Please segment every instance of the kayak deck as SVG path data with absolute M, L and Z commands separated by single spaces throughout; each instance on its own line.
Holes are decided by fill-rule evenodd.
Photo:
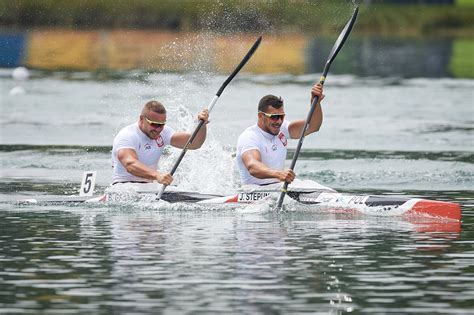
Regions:
M 290 187 L 288 194 L 289 198 L 285 203 L 286 208 L 290 204 L 293 209 L 295 204 L 312 205 L 332 211 L 347 212 L 355 212 L 375 216 L 424 216 L 461 221 L 461 207 L 455 203 L 399 196 L 355 195 L 340 193 L 332 189 L 311 181 L 308 185 L 307 181 L 300 181 L 300 187 Z M 229 195 L 212 194 L 179 190 L 175 187 L 170 187 L 163 194 L 161 199 L 169 203 L 187 203 L 199 205 L 242 207 L 251 204 L 266 202 L 271 204 L 280 192 L 281 184 L 264 186 L 243 186 L 236 193 Z M 136 200 L 151 202 L 156 202 L 159 188 L 156 183 L 144 184 L 128 184 L 124 184 L 111 186 L 103 195 L 89 197 L 85 196 L 59 196 L 47 198 L 47 196 L 22 200 L 19 202 L 28 204 L 41 203 L 94 203 L 131 201 Z

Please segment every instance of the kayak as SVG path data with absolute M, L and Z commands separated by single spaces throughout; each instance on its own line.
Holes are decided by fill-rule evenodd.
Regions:
M 384 196 L 339 193 L 335 190 L 312 181 L 303 181 L 295 180 L 288 188 L 288 195 L 283 204 L 283 211 L 295 211 L 312 212 L 333 217 L 339 219 L 347 220 L 364 218 L 389 219 L 401 220 L 416 231 L 426 233 L 436 233 L 437 237 L 456 237 L 461 229 L 461 210 L 459 205 L 455 203 L 400 196 Z M 154 183 L 144 184 L 126 183 L 109 186 L 103 194 L 83 196 L 78 195 L 68 196 L 40 196 L 33 198 L 19 200 L 19 204 L 63 204 L 67 203 L 100 205 L 107 204 L 135 204 L 139 207 L 167 208 L 170 204 L 173 207 L 180 204 L 189 206 L 193 209 L 233 209 L 244 212 L 271 211 L 276 207 L 276 201 L 281 192 L 282 184 L 276 184 L 265 186 L 243 186 L 233 193 L 227 195 L 211 194 L 193 191 L 184 191 L 174 186 L 168 186 L 161 199 L 156 200 L 162 185 Z
M 461 207 L 456 203 L 401 196 L 391 196 L 348 194 L 338 192 L 333 189 L 310 180 L 295 180 L 288 188 L 288 200 L 283 204 L 287 208 L 294 208 L 293 205 L 307 205 L 327 209 L 328 211 L 345 213 L 352 212 L 370 215 L 383 216 L 421 216 L 461 221 Z M 206 193 L 180 190 L 172 186 L 168 187 L 161 199 L 170 203 L 191 203 L 201 205 L 218 205 L 234 207 L 243 207 L 250 204 L 266 203 L 270 204 L 275 201 L 281 191 L 282 183 L 263 186 L 249 185 L 243 186 L 233 193 L 227 195 L 211 194 Z M 140 196 L 143 200 L 154 201 L 162 185 L 155 183 L 124 183 L 114 185 L 108 188 L 105 194 L 91 198 L 71 199 L 71 201 L 98 202 L 118 202 Z

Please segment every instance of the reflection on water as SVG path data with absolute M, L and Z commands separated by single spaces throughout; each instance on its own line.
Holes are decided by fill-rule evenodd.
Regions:
M 191 112 L 197 112 L 195 100 L 207 99 L 223 81 L 223 76 L 184 74 L 148 74 L 143 71 L 124 71 L 123 80 L 97 81 L 94 73 L 56 72 L 50 77 L 32 72 L 32 79 L 22 82 L 27 94 L 14 97 L 7 92 L 16 84 L 8 71 L 0 72 L 0 91 L 6 106 L 2 107 L 0 140 L 0 313 L 86 314 L 135 313 L 206 313 L 285 314 L 308 313 L 338 314 L 351 312 L 363 314 L 408 313 L 472 313 L 474 214 L 472 131 L 472 80 L 446 79 L 381 79 L 333 75 L 328 85 L 324 129 L 316 136 L 307 138 L 297 166 L 298 176 L 318 181 L 345 193 L 407 195 L 459 203 L 463 209 L 462 222 L 430 221 L 424 218 L 374 217 L 326 211 L 313 207 L 281 212 L 198 208 L 181 205 L 166 209 L 128 205 L 12 204 L 3 200 L 46 194 L 58 196 L 77 194 L 83 170 L 99 170 L 98 190 L 110 184 L 110 144 L 117 127 L 135 120 L 142 100 L 155 96 L 165 100 L 174 114 L 183 102 Z M 142 32 L 76 32 L 46 31 L 30 33 L 26 65 L 49 69 L 125 69 L 144 68 L 179 71 L 225 70 L 232 68 L 255 40 L 255 35 L 216 37 L 210 35 Z M 306 117 L 308 88 L 317 75 L 278 76 L 255 75 L 237 80 L 213 115 L 212 131 L 220 142 L 211 138 L 199 152 L 189 152 L 176 175 L 176 181 L 190 190 L 225 190 L 234 173 L 227 163 L 233 160 L 232 149 L 241 130 L 254 121 L 257 96 L 281 92 L 295 117 Z M 267 37 L 245 70 L 276 72 L 318 72 L 318 59 L 325 59 L 334 39 L 311 39 L 301 36 Z M 408 70 L 403 49 L 415 52 L 414 60 L 424 64 L 421 47 L 382 40 L 372 43 L 353 37 L 334 65 L 334 72 L 383 71 L 416 75 L 416 71 L 436 74 L 425 66 Z M 422 44 L 452 56 L 430 63 L 436 69 L 460 50 L 440 48 L 454 43 L 447 41 Z M 172 154 L 164 159 L 163 169 L 170 169 L 176 158 Z M 397 65 L 390 70 L 377 68 L 380 62 Z M 184 128 L 186 122 L 175 121 L 171 124 Z M 135 79 L 137 72 L 149 85 Z M 320 57 L 310 56 L 316 50 Z
M 440 300 L 455 313 L 465 314 L 469 308 L 465 303 L 469 298 L 473 275 L 470 269 L 473 253 L 465 234 L 460 241 L 459 231 L 419 231 L 413 223 L 395 218 L 346 217 L 315 212 L 263 213 L 237 213 L 233 211 L 198 211 L 194 210 L 156 211 L 110 207 L 35 207 L 31 208 L 0 210 L 0 234 L 2 245 L 0 280 L 0 305 L 3 310 L 56 312 L 69 314 L 127 312 L 152 313 L 158 309 L 168 313 L 205 312 L 231 312 L 256 314 L 314 312 L 337 314 L 352 311 L 367 313 L 375 306 L 381 314 L 392 310 L 415 309 L 425 313 L 434 313 Z
M 137 69 L 166 72 L 210 71 L 229 72 L 246 52 L 257 36 L 250 34 L 218 35 L 210 33 L 184 33 L 123 30 L 98 31 L 48 30 L 41 30 L 28 33 L 0 33 L 0 46 L 9 48 L 0 50 L 0 67 L 9 67 L 24 65 L 33 68 L 52 70 L 114 70 Z M 331 68 L 332 72 L 342 74 L 348 73 L 364 76 L 439 77 L 474 77 L 474 68 L 470 57 L 474 52 L 474 39 L 447 39 L 441 38 L 415 39 L 364 37 L 352 37 L 348 42 Z M 299 34 L 268 35 L 264 33 L 262 45 L 244 70 L 254 73 L 285 73 L 300 74 L 321 72 L 335 38 L 311 37 Z

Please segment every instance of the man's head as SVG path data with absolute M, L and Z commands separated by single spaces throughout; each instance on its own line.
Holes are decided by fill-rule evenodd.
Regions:
M 139 120 L 139 127 L 142 132 L 146 134 L 149 138 L 154 139 L 158 138 L 166 123 L 166 110 L 164 106 L 158 101 L 153 100 L 146 103 L 143 108 Z
M 258 110 L 258 126 L 265 131 L 271 134 L 276 135 L 280 132 L 280 128 L 284 120 L 285 114 L 284 109 L 283 102 L 282 98 L 272 95 L 266 95 L 259 101 Z

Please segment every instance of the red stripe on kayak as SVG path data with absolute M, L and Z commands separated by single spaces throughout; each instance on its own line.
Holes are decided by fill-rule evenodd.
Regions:
M 409 214 L 426 214 L 430 216 L 439 217 L 449 218 L 450 219 L 461 220 L 461 210 L 459 205 L 455 203 L 445 202 L 440 201 L 420 200 L 406 213 Z
M 226 200 L 225 203 L 235 202 L 236 204 L 238 201 L 238 195 L 235 196 L 231 198 Z

